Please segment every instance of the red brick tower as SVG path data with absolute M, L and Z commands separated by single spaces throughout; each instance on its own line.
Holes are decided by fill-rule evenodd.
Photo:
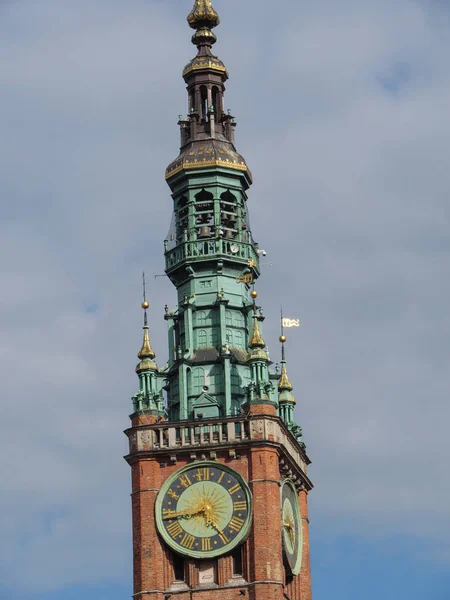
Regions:
M 127 460 L 132 470 L 132 501 L 134 572 L 134 598 L 141 600 L 311 600 L 307 497 L 312 485 L 306 473 L 309 463 L 300 429 L 293 417 L 295 403 L 284 357 L 284 334 L 281 371 L 273 370 L 261 332 L 264 317 L 256 302 L 258 295 L 251 287 L 259 276 L 259 251 L 248 226 L 246 202 L 252 174 L 234 146 L 234 118 L 223 111 L 224 83 L 229 76 L 222 62 L 210 52 L 216 39 L 212 30 L 220 21 L 209 0 L 197 0 L 187 22 L 197 31 L 192 38 L 199 52 L 183 71 L 189 94 L 189 116 L 180 120 L 182 146 L 180 155 L 165 173 L 174 201 L 174 227 L 165 243 L 166 273 L 177 288 L 179 302 L 172 312 L 166 307 L 169 336 L 169 362 L 163 369 L 158 368 L 150 342 L 144 286 L 144 339 L 136 369 L 141 387 L 133 400 Z

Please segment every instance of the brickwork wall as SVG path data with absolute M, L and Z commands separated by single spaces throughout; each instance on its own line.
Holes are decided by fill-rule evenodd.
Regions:
M 138 600 L 166 600 L 167 596 L 173 600 L 235 600 L 245 598 L 256 600 L 311 600 L 311 591 L 309 567 L 309 544 L 307 514 L 307 492 L 301 492 L 299 498 L 303 527 L 303 558 L 301 575 L 285 586 L 286 577 L 282 554 L 279 452 L 276 447 L 262 445 L 243 450 L 240 456 L 232 457 L 226 452 L 218 456 L 218 460 L 239 472 L 249 483 L 253 496 L 253 520 L 251 533 L 243 548 L 243 573 L 245 581 L 233 578 L 231 556 L 225 556 L 218 559 L 216 573 L 217 588 L 198 589 L 199 579 L 197 560 L 186 560 L 186 579 L 191 588 L 187 592 L 170 590 L 174 583 L 173 554 L 162 541 L 157 532 L 155 518 L 155 501 L 160 488 L 166 479 L 181 467 L 192 462 L 187 453 L 174 464 L 169 460 L 169 456 L 150 458 L 137 455 L 130 460 L 132 471 L 133 550 L 134 556 L 134 592 Z M 230 587 L 230 581 L 238 585 Z
M 308 495 L 306 491 L 301 491 L 299 495 L 300 512 L 301 514 L 303 526 L 303 550 L 302 567 L 298 581 L 300 589 L 300 600 L 311 600 L 312 598 L 311 578 L 310 565 L 310 554 L 309 531 L 308 504 Z

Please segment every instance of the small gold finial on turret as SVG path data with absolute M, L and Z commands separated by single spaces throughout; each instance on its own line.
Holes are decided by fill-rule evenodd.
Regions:
M 143 301 L 141 305 L 144 312 L 144 334 L 142 347 L 137 356 L 141 360 L 148 358 L 152 359 L 155 358 L 155 354 L 151 346 L 149 336 L 149 330 L 147 316 L 147 310 L 149 307 L 149 303 L 146 298 L 146 287 L 145 274 L 143 271 L 142 275 L 143 285 Z
M 188 14 L 187 20 L 191 28 L 199 30 L 200 29 L 211 29 L 219 25 L 220 21 L 220 18 L 218 14 L 212 6 L 211 0 L 195 0 L 193 10 Z
M 278 384 L 278 388 L 279 392 L 286 391 L 284 390 L 289 391 L 289 392 L 293 390 L 293 386 L 290 381 L 288 377 L 286 365 L 284 363 L 281 370 L 281 375 Z
M 251 339 L 249 344 L 249 348 L 265 348 L 266 345 L 262 337 L 261 333 L 259 329 L 258 320 L 257 316 L 256 315 L 252 318 L 254 319 L 253 331 Z
M 258 317 L 255 310 L 257 310 L 255 301 L 259 294 L 253 289 L 250 294 L 253 301 L 253 319 L 254 323 L 252 336 L 249 343 L 249 348 L 253 349 L 260 348 L 264 349 L 266 345 L 263 339 L 259 328 L 258 321 Z
M 290 381 L 287 373 L 285 351 L 285 347 L 284 345 L 287 340 L 286 336 L 284 334 L 282 328 L 282 333 L 279 339 L 282 345 L 282 358 L 281 362 L 282 366 L 281 371 L 281 375 L 278 384 L 278 390 L 280 393 L 284 391 L 290 392 L 293 390 L 293 386 Z

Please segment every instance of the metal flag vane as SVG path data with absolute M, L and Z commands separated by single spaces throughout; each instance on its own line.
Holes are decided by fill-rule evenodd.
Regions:
M 298 327 L 300 326 L 300 321 L 299 319 L 295 319 L 287 318 L 283 316 L 283 309 L 281 306 L 281 337 L 284 337 L 284 330 L 285 328 Z
M 294 319 L 282 317 L 282 328 L 300 327 L 300 320 L 298 319 Z

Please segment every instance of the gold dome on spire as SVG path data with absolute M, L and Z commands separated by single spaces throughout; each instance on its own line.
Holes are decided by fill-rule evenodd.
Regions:
M 194 6 L 192 10 L 188 15 L 187 20 L 191 28 L 199 30 L 200 29 L 211 29 L 219 25 L 220 21 L 220 18 L 218 14 L 212 6 L 211 0 L 195 0 Z

